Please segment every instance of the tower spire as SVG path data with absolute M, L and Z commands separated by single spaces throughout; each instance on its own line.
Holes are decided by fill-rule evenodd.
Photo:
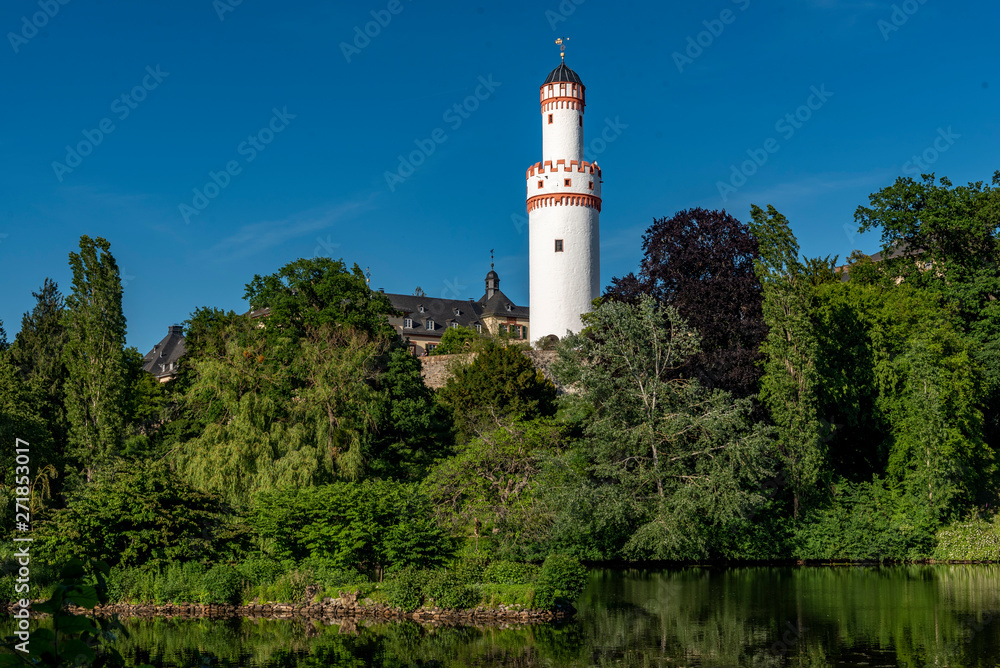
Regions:
M 566 45 L 564 44 L 570 40 L 567 36 L 566 38 L 560 37 L 555 40 L 555 44 L 559 45 L 560 47 L 561 62 L 564 62 L 565 58 L 565 51 Z

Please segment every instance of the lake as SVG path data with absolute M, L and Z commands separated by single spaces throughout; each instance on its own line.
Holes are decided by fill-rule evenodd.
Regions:
M 1000 565 L 917 565 L 893 566 L 690 568 L 647 570 L 593 570 L 575 618 L 567 623 L 516 628 L 425 628 L 413 623 L 337 627 L 276 620 L 188 621 L 161 619 L 128 622 L 130 637 L 118 643 L 123 655 L 161 666 L 199 666 L 209 656 L 213 666 L 270 667 L 369 666 L 751 666 L 822 666 L 993 667 L 1000 663 Z

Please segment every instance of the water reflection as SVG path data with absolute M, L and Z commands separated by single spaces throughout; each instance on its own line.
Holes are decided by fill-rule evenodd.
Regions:
M 273 620 L 191 621 L 160 619 L 128 622 L 131 637 L 120 641 L 119 650 L 130 659 L 160 666 L 199 666 L 209 656 L 214 666 L 252 666 L 260 668 L 331 666 L 754 666 L 820 666 L 993 667 L 1000 661 L 1000 567 L 992 566 L 945 566 L 786 568 L 758 567 L 724 569 L 690 568 L 667 570 L 595 570 L 572 623 L 508 629 L 424 628 L 416 624 L 334 625 Z

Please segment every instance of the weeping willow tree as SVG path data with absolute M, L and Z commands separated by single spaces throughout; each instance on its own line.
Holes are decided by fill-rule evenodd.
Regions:
M 201 490 L 217 493 L 233 505 L 244 505 L 257 490 L 314 486 L 338 480 L 356 480 L 374 473 L 386 477 L 404 477 L 414 472 L 395 461 L 404 455 L 415 461 L 431 460 L 449 425 L 442 424 L 431 395 L 421 380 L 418 361 L 407 354 L 384 317 L 393 311 L 386 297 L 369 289 L 360 270 L 324 258 L 296 260 L 269 277 L 256 277 L 247 287 L 247 297 L 254 309 L 268 309 L 266 318 L 252 318 L 210 309 L 198 309 L 188 324 L 189 349 L 181 379 L 183 407 L 197 424 L 190 438 L 173 449 L 172 456 L 182 477 Z
M 294 365 L 302 371 L 292 378 L 293 368 L 270 359 L 264 331 L 241 316 L 234 318 L 222 349 L 191 362 L 194 379 L 185 399 L 214 417 L 197 437 L 179 446 L 174 456 L 179 472 L 196 487 L 219 494 L 233 504 L 243 504 L 255 491 L 284 487 L 307 487 L 338 479 L 358 479 L 365 470 L 369 444 L 376 425 L 373 420 L 382 396 L 373 384 L 390 341 L 353 330 L 323 326 L 306 334 L 299 343 Z

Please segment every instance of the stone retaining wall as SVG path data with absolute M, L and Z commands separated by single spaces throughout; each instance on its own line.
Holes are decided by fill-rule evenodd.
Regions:
M 468 363 L 476 353 L 462 353 L 464 354 L 440 355 L 433 355 L 419 358 L 422 366 L 421 371 L 425 384 L 432 389 L 438 389 L 444 385 L 450 376 L 450 364 L 455 363 Z M 566 390 L 556 382 L 551 372 L 551 367 L 557 356 L 557 351 L 526 350 L 522 353 L 531 360 L 535 367 L 556 384 L 557 390 L 561 393 Z
M 576 612 L 571 606 L 559 606 L 554 610 L 525 610 L 515 606 L 500 606 L 496 608 L 479 608 L 464 610 L 446 610 L 438 608 L 422 608 L 409 612 L 385 606 L 357 602 L 348 597 L 339 599 L 327 598 L 320 603 L 230 605 L 168 604 L 164 605 L 144 604 L 111 604 L 96 607 L 92 613 L 102 616 L 117 615 L 121 618 L 137 617 L 142 618 L 160 616 L 187 618 L 213 618 L 217 619 L 238 617 L 255 618 L 323 620 L 350 624 L 361 620 L 378 621 L 410 620 L 433 625 L 472 625 L 476 626 L 506 624 L 518 625 L 550 622 L 568 618 Z M 91 614 L 88 610 L 71 606 L 68 611 L 74 614 Z

